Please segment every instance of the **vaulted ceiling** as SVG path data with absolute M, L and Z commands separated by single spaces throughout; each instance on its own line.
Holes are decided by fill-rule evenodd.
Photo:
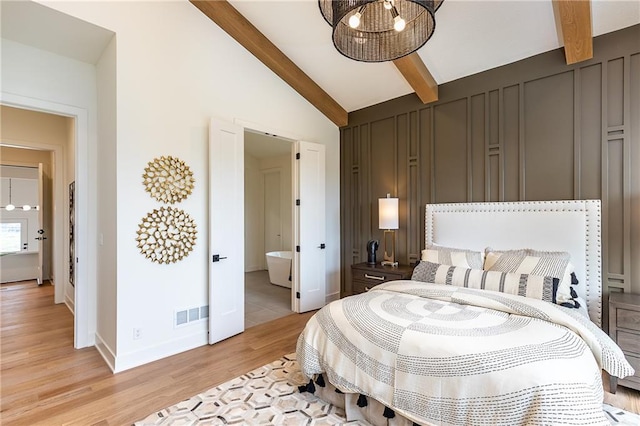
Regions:
M 193 4 L 278 74 L 337 125 L 346 125 L 346 113 L 414 92 L 426 103 L 436 100 L 438 85 L 564 46 L 568 64 L 592 58 L 591 38 L 640 23 L 640 2 L 613 0 L 523 0 L 498 1 L 474 0 L 445 0 L 436 14 L 436 30 L 432 38 L 416 53 L 397 61 L 381 63 L 363 63 L 348 59 L 336 51 L 331 41 L 331 28 L 322 17 L 316 0 L 290 0 L 286 1 L 260 0 L 190 0 Z
M 444 0 L 436 15 L 436 30 L 432 38 L 417 52 L 398 61 L 381 63 L 363 63 L 348 59 L 336 51 L 331 41 L 331 28 L 322 17 L 316 0 L 189 0 L 206 15 L 255 55 L 337 125 L 345 125 L 349 112 L 415 92 L 424 103 L 437 99 L 439 85 L 467 76 L 565 46 L 567 63 L 578 62 L 590 56 L 588 39 L 640 23 L 640 0 Z M 30 1 L 15 1 L 2 0 L 2 37 L 94 64 L 96 52 L 101 52 L 113 33 Z

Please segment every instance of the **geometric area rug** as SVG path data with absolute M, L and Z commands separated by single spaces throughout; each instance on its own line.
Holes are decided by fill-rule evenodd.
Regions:
M 134 423 L 135 426 L 162 425 L 182 426 L 191 425 L 203 426 L 208 425 L 311 425 L 315 426 L 336 425 L 370 426 L 363 420 L 348 422 L 343 409 L 322 400 L 307 392 L 300 393 L 297 386 L 306 384 L 295 358 L 297 354 L 291 353 L 278 360 L 222 384 L 172 406 L 154 413 L 141 420 Z M 603 403 L 603 409 L 611 424 L 619 426 L 640 425 L 640 416 Z

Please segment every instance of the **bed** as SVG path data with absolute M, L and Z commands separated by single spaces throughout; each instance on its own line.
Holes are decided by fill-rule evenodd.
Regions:
M 596 200 L 535 202 L 439 204 L 426 206 L 425 231 L 426 256 L 415 268 L 412 280 L 388 282 L 375 287 L 371 291 L 330 303 L 311 318 L 297 341 L 297 359 L 308 382 L 302 389 L 345 408 L 348 421 L 363 419 L 374 425 L 462 425 L 609 424 L 602 412 L 602 369 L 619 378 L 634 373 L 618 347 L 601 329 L 601 281 L 600 202 Z M 477 270 L 479 263 L 484 269 L 493 255 L 494 268 L 521 254 L 527 248 L 526 259 L 518 268 L 548 252 L 561 257 L 564 279 L 535 263 L 527 273 Z M 572 295 L 561 298 L 568 281 Z M 466 253 L 446 251 L 450 248 L 465 249 Z M 481 263 L 476 262 L 478 253 L 484 254 Z M 439 263 L 429 257 L 435 252 Z

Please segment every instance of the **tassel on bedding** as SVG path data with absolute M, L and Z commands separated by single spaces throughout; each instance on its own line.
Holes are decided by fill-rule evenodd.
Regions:
M 365 395 L 360 394 L 357 401 L 357 406 L 361 408 L 365 407 L 369 404 Z
M 314 385 L 313 380 L 310 380 L 308 384 L 299 386 L 298 387 L 299 392 L 307 392 L 313 394 L 314 394 L 316 390 Z
M 395 417 L 395 412 L 391 409 L 387 407 L 385 407 L 383 414 L 384 417 L 389 419 Z

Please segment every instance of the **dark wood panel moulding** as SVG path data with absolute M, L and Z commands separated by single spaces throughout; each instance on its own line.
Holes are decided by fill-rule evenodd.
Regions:
M 348 122 L 348 113 L 316 83 L 268 39 L 249 21 L 225 0 L 189 0 L 192 4 L 258 59 L 339 127 L 346 126 Z
M 484 128 L 485 133 L 484 138 L 484 146 L 485 156 L 484 160 L 485 168 L 485 200 L 490 200 L 491 188 L 491 168 L 489 152 L 490 152 L 490 98 L 490 91 L 486 91 L 484 94 L 484 100 L 485 104 L 484 109 L 484 121 L 485 119 Z
M 429 137 L 430 137 L 429 143 L 430 153 L 430 163 L 429 167 L 430 173 L 430 202 L 435 204 L 436 200 L 435 179 L 435 121 L 434 123 L 435 108 L 433 107 L 429 109 L 430 130 L 431 130 Z
M 608 68 L 606 65 L 607 61 L 602 61 L 601 74 L 601 134 L 600 138 L 601 148 L 601 193 L 602 201 L 601 224 L 601 233 L 602 241 L 609 243 L 609 188 L 608 175 L 609 151 L 607 139 L 608 119 L 608 95 L 607 90 Z M 602 251 L 603 292 L 607 292 L 612 285 L 609 270 L 609 251 L 605 248 L 609 245 L 604 243 Z
M 467 202 L 473 201 L 473 158 L 472 135 L 472 124 L 473 120 L 472 115 L 472 96 L 468 96 L 466 104 L 467 108 L 466 136 L 467 164 Z
M 504 201 L 505 197 L 505 179 L 502 177 L 505 176 L 505 169 L 504 140 L 504 128 L 505 124 L 504 113 L 504 88 L 502 85 L 498 90 L 498 142 L 500 159 L 499 164 L 499 193 L 500 201 Z
M 525 183 L 526 171 L 525 162 L 526 164 L 525 149 L 525 107 L 524 109 L 525 101 L 525 92 L 524 81 L 518 84 L 519 89 L 519 138 L 518 142 L 519 152 L 519 201 L 525 201 L 526 199 L 525 193 L 526 189 Z
M 380 147 L 387 159 L 376 162 L 376 168 L 388 164 L 389 183 L 393 172 L 397 176 L 395 186 L 407 200 L 406 212 L 401 212 L 404 230 L 398 233 L 398 245 L 403 247 L 402 259 L 418 260 L 424 237 L 424 204 L 433 202 L 526 200 L 530 197 L 598 198 L 602 200 L 603 292 L 605 296 L 610 291 L 640 292 L 638 266 L 629 262 L 640 246 L 638 227 L 630 219 L 640 208 L 634 198 L 640 184 L 635 175 L 635 149 L 639 150 L 637 100 L 633 98 L 640 84 L 640 78 L 633 74 L 640 66 L 640 25 L 593 39 L 597 58 L 567 67 L 561 51 L 551 52 L 444 85 L 440 89 L 440 100 L 425 106 L 412 94 L 349 115 L 352 128 L 369 125 L 378 121 L 392 120 L 398 129 L 386 139 L 394 151 Z M 360 140 L 363 145 L 360 170 L 364 175 L 358 186 L 364 198 L 370 184 L 372 154 L 366 146 L 379 130 L 369 128 Z M 369 224 L 375 217 L 373 200 L 362 201 L 359 216 L 347 219 Z M 455 185 L 445 171 L 449 161 L 456 162 Z M 549 175 L 558 176 L 563 187 L 555 187 L 556 178 L 546 179 Z M 525 182 L 527 161 L 530 177 Z M 551 119 L 555 126 L 543 127 Z M 349 177 L 351 168 L 342 168 Z
M 631 93 L 631 56 L 627 54 L 624 58 L 623 107 L 623 121 L 624 125 L 622 131 L 624 135 L 623 146 L 623 157 L 624 161 L 623 168 L 623 224 L 624 246 L 623 251 L 624 277 L 626 285 L 626 291 L 630 292 L 631 274 L 631 203 L 632 198 L 631 175 L 631 159 L 632 155 L 631 142 L 631 96 L 624 93 Z M 640 135 L 636 135 L 636 141 L 640 143 Z

